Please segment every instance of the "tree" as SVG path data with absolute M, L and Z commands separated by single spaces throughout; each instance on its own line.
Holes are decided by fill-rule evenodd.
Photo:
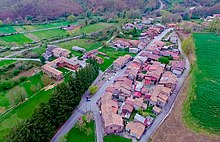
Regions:
M 43 56 L 40 56 L 40 60 L 42 64 L 44 64 L 46 60 L 45 59 Z
M 19 103 L 24 101 L 27 97 L 27 95 L 26 90 L 22 87 L 14 87 L 16 88 L 11 89 L 8 93 L 7 95 L 9 100 L 11 104 L 11 105 L 15 105 L 19 104 Z
M 157 60 L 163 64 L 169 64 L 169 58 L 165 57 L 161 57 Z
M 48 75 L 44 74 L 45 75 L 41 76 L 41 81 L 42 81 L 44 86 L 45 86 L 49 85 L 52 81 L 52 80 Z
M 4 24 L 2 20 L 0 18 L 0 26 L 2 26 Z
M 75 20 L 75 16 L 73 15 L 69 15 L 67 18 L 68 21 L 70 22 L 74 22 Z
M 37 92 L 37 88 L 36 85 L 32 84 L 30 87 L 30 90 L 33 92 L 31 93 L 36 93 Z
M 97 92 L 98 88 L 98 86 L 93 86 L 93 85 L 89 87 L 89 91 L 91 95 L 93 95 Z
M 185 39 L 182 43 L 182 48 L 186 55 L 188 55 L 194 52 L 195 48 L 194 40 L 193 40 L 192 36 L 189 36 L 189 37 Z

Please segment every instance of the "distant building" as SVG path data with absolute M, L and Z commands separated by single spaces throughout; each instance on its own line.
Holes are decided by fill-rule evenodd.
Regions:
M 87 51 L 85 49 L 78 46 L 74 46 L 73 45 L 72 50 L 77 51 L 83 52 L 83 53 Z
M 119 70 L 123 68 L 126 64 L 127 63 L 131 60 L 132 57 L 130 55 L 127 55 L 120 57 L 113 62 L 113 66 L 115 70 Z

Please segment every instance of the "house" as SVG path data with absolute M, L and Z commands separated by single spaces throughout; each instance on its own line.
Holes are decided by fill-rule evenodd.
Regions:
M 125 118 L 129 119 L 131 114 L 132 113 L 134 108 L 133 107 L 132 105 L 128 104 L 125 103 L 122 108 L 122 116 Z
M 121 116 L 117 114 L 117 111 L 118 107 L 117 102 L 116 102 L 112 100 L 107 100 L 109 101 L 102 102 L 101 106 L 101 110 L 102 118 L 104 125 L 104 130 L 106 134 L 117 133 L 122 132 L 124 127 L 123 122 L 123 120 Z
M 213 18 L 219 18 L 220 20 L 220 14 L 215 14 L 214 13 Z
M 53 56 L 52 52 L 46 51 L 46 52 L 42 54 L 42 55 L 46 61 L 48 61 L 50 57 L 51 58 Z
M 159 94 L 158 98 L 157 96 L 157 101 L 156 105 L 160 107 L 161 108 L 163 108 L 166 104 L 168 101 L 168 96 L 166 95 Z
M 142 123 L 138 122 L 129 122 L 126 126 L 126 131 L 128 131 L 132 137 L 134 137 L 139 140 L 143 134 L 145 130 L 145 127 Z
M 147 125 L 146 122 L 147 122 L 145 117 L 144 117 L 141 115 L 137 113 L 134 118 L 135 123 L 136 122 L 139 122 L 145 126 Z
M 129 53 L 135 53 L 135 54 L 139 52 L 141 50 L 137 48 L 129 48 Z
M 73 31 L 77 30 L 81 28 L 81 26 L 77 25 L 69 25 L 65 27 L 60 28 L 67 31 Z
M 87 51 L 85 49 L 78 46 L 74 46 L 73 45 L 72 50 L 82 52 L 83 53 Z
M 143 95 L 142 94 L 141 92 L 134 92 L 134 98 L 139 98 Z
M 62 57 L 66 57 L 67 58 L 71 52 L 69 50 L 61 48 L 56 48 L 52 50 L 52 52 L 53 56 L 57 58 Z
M 113 67 L 115 70 L 119 70 L 123 68 L 132 58 L 130 55 L 124 55 L 126 56 L 122 56 L 117 59 L 113 62 Z
M 157 47 L 161 47 L 165 46 L 165 42 L 158 40 L 159 41 L 155 41 L 154 43 Z
M 123 27 L 122 29 L 127 30 L 129 30 L 135 28 L 135 25 L 131 23 L 126 23 Z
M 177 76 L 171 72 L 167 71 L 165 72 L 164 73 L 160 79 L 159 84 L 159 85 L 163 85 L 164 86 L 172 89 L 173 91 L 175 89 L 177 82 Z
M 103 64 L 104 63 L 104 59 L 100 57 L 96 56 L 91 57 L 96 60 L 98 64 Z
M 152 122 L 153 124 L 154 118 L 150 116 L 149 116 L 147 116 L 145 122 L 147 127 L 151 126 Z
M 139 109 L 142 108 L 143 104 L 143 99 L 141 98 L 137 98 L 133 100 L 133 105 L 136 111 L 137 110 Z
M 169 41 L 173 43 L 173 44 L 177 44 L 178 40 L 178 35 L 175 33 L 171 33 L 171 35 L 169 37 Z
M 117 48 L 122 49 L 131 48 L 132 46 L 132 44 L 126 39 L 120 38 L 116 38 L 114 42 L 113 43 L 113 48 Z
M 168 26 L 166 27 L 171 28 L 175 28 L 176 26 L 176 24 L 172 23 L 166 25 Z
M 157 96 L 155 96 L 151 95 L 150 98 L 149 105 L 151 106 L 155 106 L 157 102 Z
M 153 109 L 153 113 L 156 115 L 160 114 L 161 110 L 162 109 L 156 106 L 154 106 Z
M 157 85 L 154 89 L 154 90 L 152 94 L 152 96 L 159 96 L 160 94 L 168 96 L 170 96 L 172 91 L 171 88 L 165 87 L 162 85 Z
M 142 82 L 136 81 L 135 91 L 136 91 L 140 92 L 142 89 L 144 85 L 144 83 Z
M 181 76 L 185 69 L 185 63 L 182 59 L 182 61 L 171 61 L 171 71 L 176 75 L 179 77 Z
M 138 49 L 141 50 L 143 50 L 145 47 L 146 49 L 147 43 L 145 42 L 140 42 L 138 45 Z
M 48 45 L 46 49 L 46 52 L 42 54 L 42 55 L 46 61 L 48 61 L 50 57 L 54 56 L 53 55 L 52 51 L 56 48 L 60 48 L 58 46 L 52 45 Z
M 83 58 L 85 59 L 89 59 L 96 55 L 97 53 L 98 55 L 98 49 L 94 49 L 96 50 L 92 50 L 88 52 L 84 53 Z
M 138 44 L 141 42 L 138 40 L 129 40 L 129 41 L 131 44 L 133 48 L 138 48 Z
M 55 68 L 62 67 L 66 67 L 72 70 L 77 70 L 79 67 L 80 66 L 79 63 L 73 61 L 64 57 L 61 57 L 57 59 L 44 65 L 43 67 L 42 65 L 42 71 L 50 77 L 52 77 L 56 79 L 57 80 L 61 80 L 63 77 L 63 73 Z

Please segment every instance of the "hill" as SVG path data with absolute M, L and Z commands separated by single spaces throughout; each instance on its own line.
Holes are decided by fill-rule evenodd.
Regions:
M 80 15 L 85 16 L 91 15 L 91 13 L 103 16 L 103 15 L 111 17 L 117 16 L 123 13 L 125 14 L 136 15 L 140 16 L 141 13 L 158 8 L 160 4 L 158 0 L 36 0 L 0 0 L 0 19 L 4 20 L 7 18 L 13 20 L 20 20 L 25 19 L 41 20 L 54 19 L 62 17 L 65 17 L 70 14 L 74 14 L 76 16 Z

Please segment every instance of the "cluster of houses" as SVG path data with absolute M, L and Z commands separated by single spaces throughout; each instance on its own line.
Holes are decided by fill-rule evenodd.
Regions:
M 137 139 L 140 139 L 146 129 L 150 127 L 153 122 L 156 115 L 160 114 L 163 109 L 166 105 L 169 99 L 176 87 L 178 78 L 184 71 L 185 67 L 185 62 L 180 59 L 180 53 L 178 49 L 174 48 L 174 46 L 166 46 L 164 42 L 160 41 L 155 41 L 146 51 L 142 51 L 138 56 L 133 59 L 130 55 L 126 55 L 117 59 L 113 64 L 115 71 L 123 69 L 127 65 L 126 69 L 123 76 L 115 79 L 114 83 L 107 87 L 104 94 L 99 101 L 99 105 L 100 107 L 105 134 L 120 133 L 124 132 Z M 173 60 L 168 64 L 163 64 L 157 61 L 161 56 L 172 56 Z M 153 111 L 149 114 L 145 115 L 144 113 L 140 113 L 140 110 L 144 112 L 147 110 Z M 133 61 L 129 65 L 127 63 Z
M 214 14 L 213 16 L 209 16 L 204 20 L 210 22 L 214 20 L 215 19 L 220 19 L 220 14 Z
M 61 48 L 57 46 L 53 45 L 48 45 L 46 49 L 46 52 L 41 55 L 45 58 L 44 59 L 48 61 L 51 57 L 60 58 L 58 57 L 63 57 L 67 58 L 70 54 L 71 52 L 69 50 Z
M 118 49 L 128 49 L 129 51 L 129 53 L 137 53 L 144 49 L 146 47 L 147 43 L 148 42 L 142 42 L 139 40 L 131 40 L 123 38 L 117 38 L 111 43 L 111 47 Z
M 71 70 L 77 70 L 78 68 L 84 66 L 79 63 L 80 62 L 74 61 L 72 60 L 67 58 L 71 52 L 69 50 L 61 48 L 57 46 L 52 45 L 48 45 L 45 54 L 44 52 L 42 56 L 46 59 L 44 60 L 49 60 L 49 58 L 53 57 L 58 58 L 42 66 L 42 71 L 50 77 L 51 77 L 59 81 L 59 80 L 63 79 L 63 72 L 62 72 L 56 69 L 65 67 Z
M 94 59 L 98 62 L 96 63 L 103 64 L 104 62 L 103 58 L 102 58 L 96 55 L 99 55 L 106 56 L 106 54 L 102 52 L 98 51 L 98 49 L 94 49 L 94 50 L 89 51 L 85 53 L 84 52 L 83 58 L 86 59 Z

